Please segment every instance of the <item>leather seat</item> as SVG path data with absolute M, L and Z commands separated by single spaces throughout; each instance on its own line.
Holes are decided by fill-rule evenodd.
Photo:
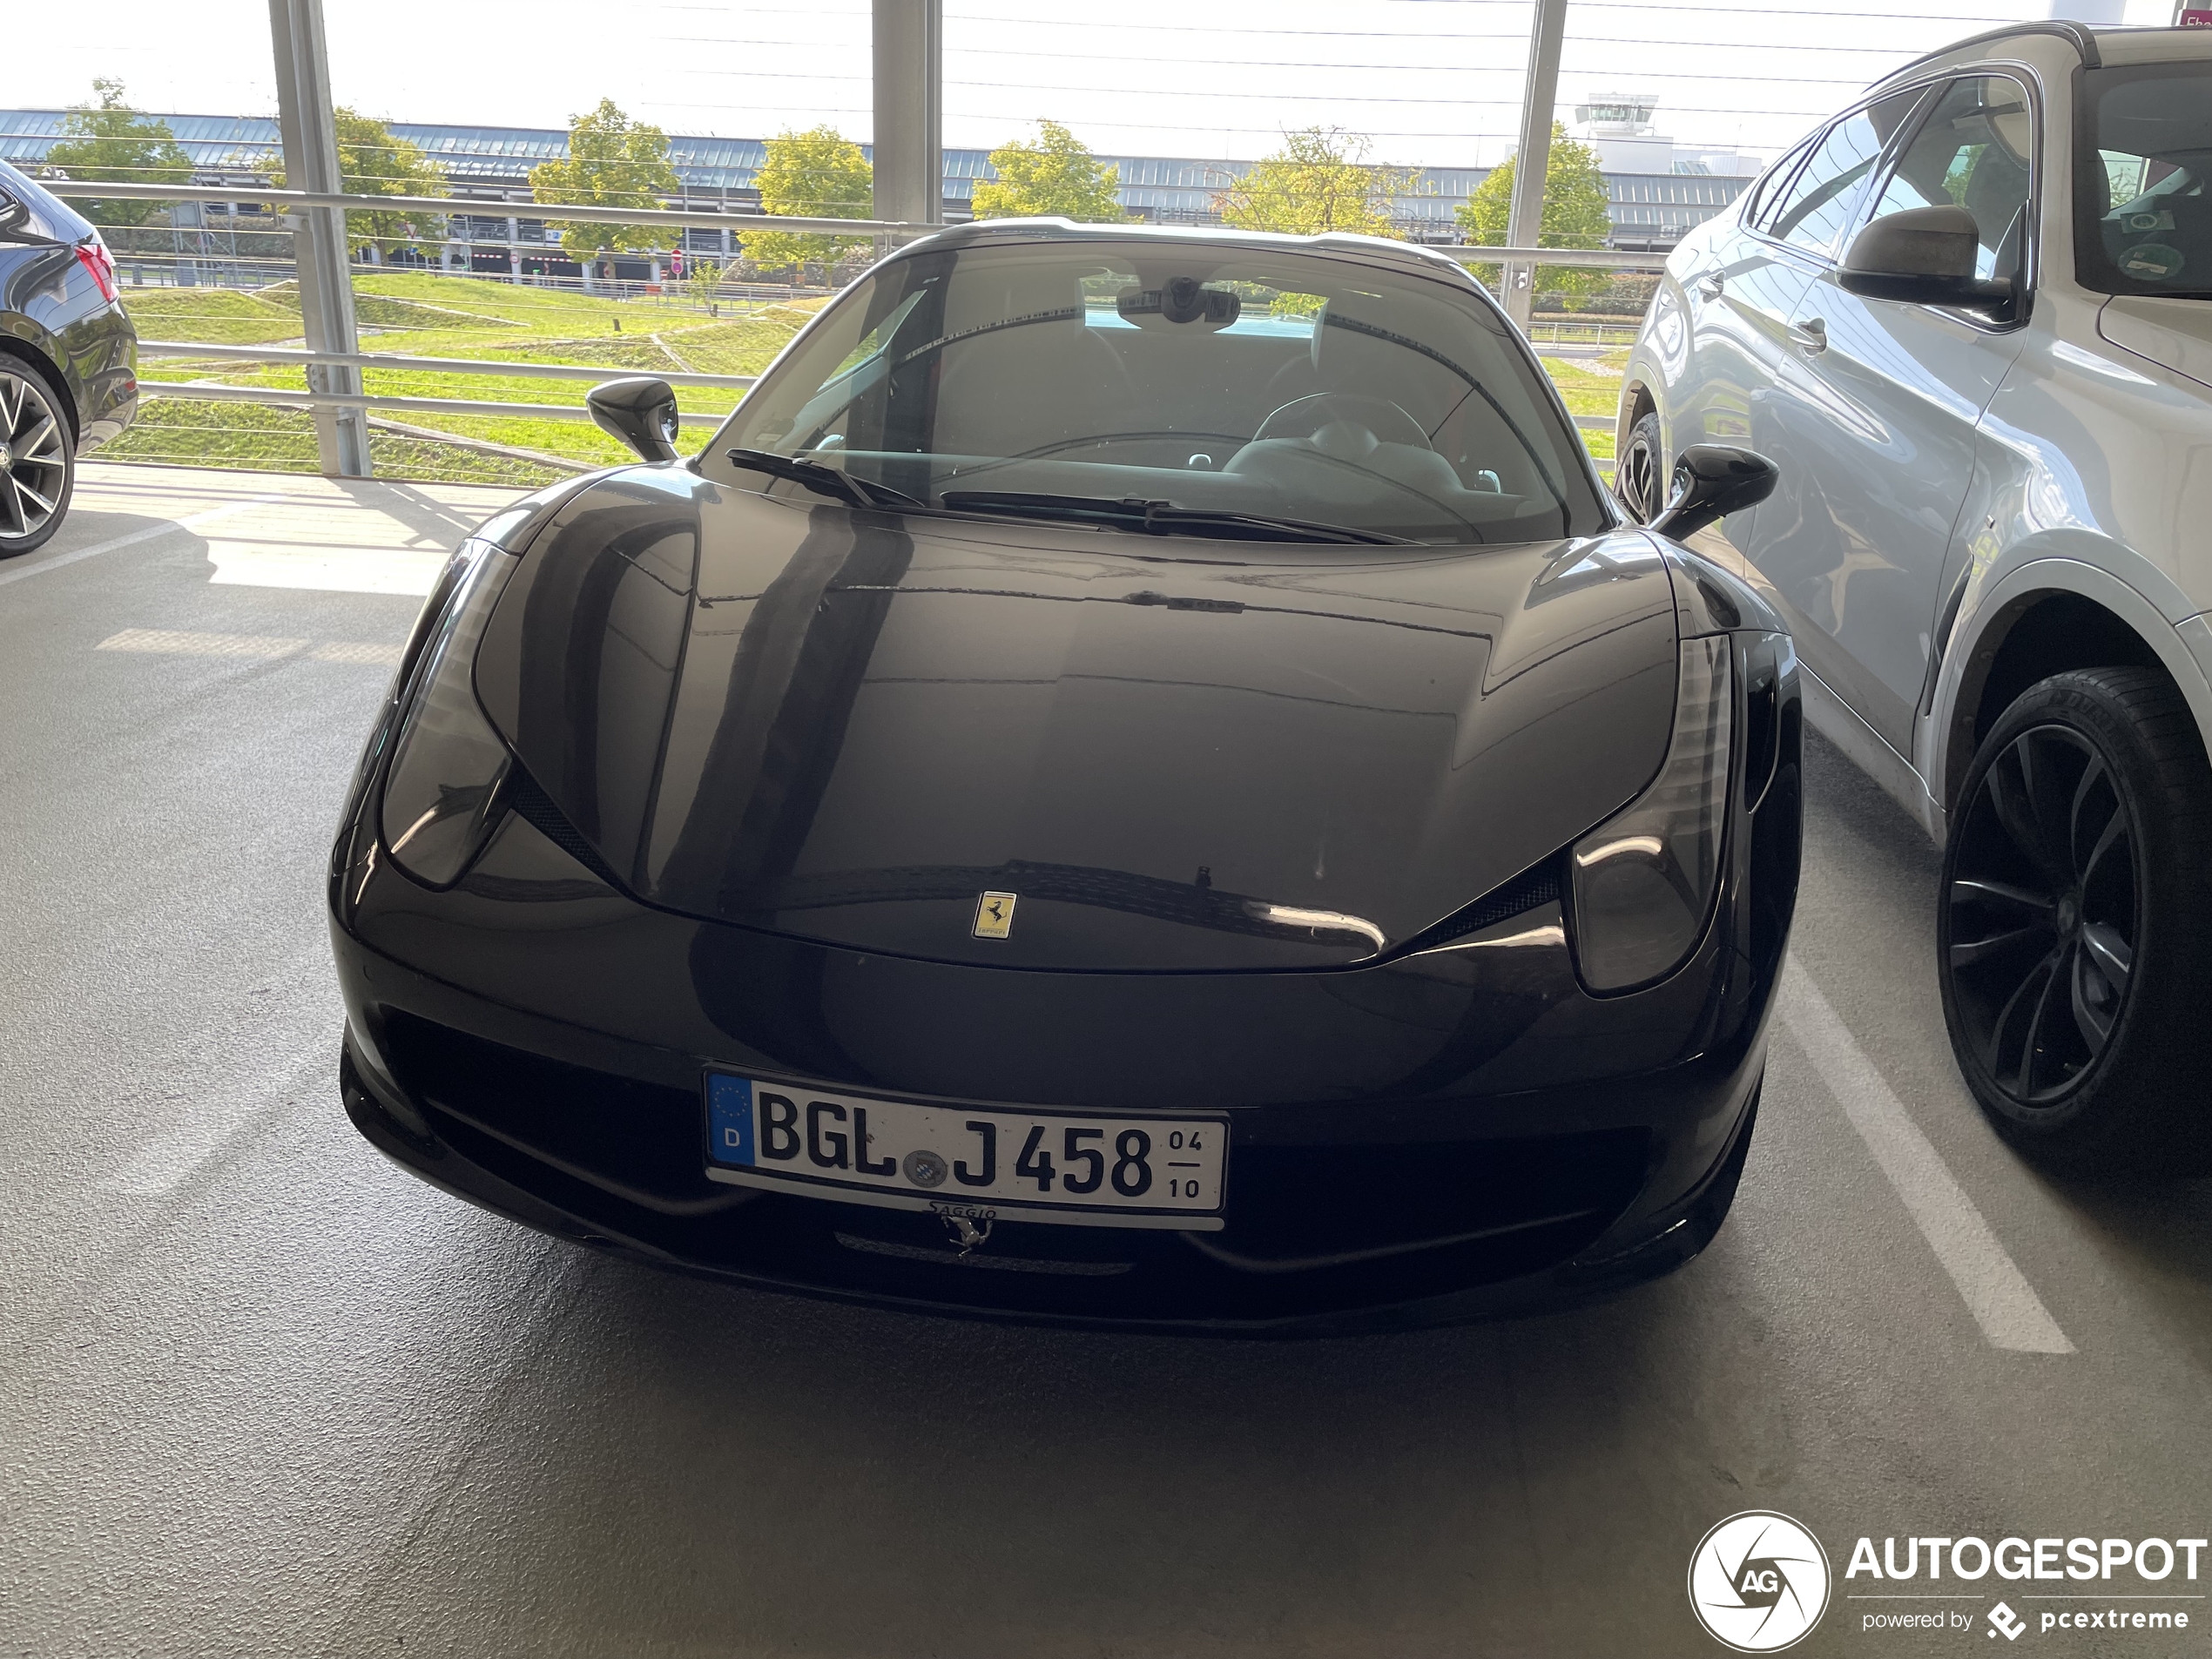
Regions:
M 938 454 L 1003 456 L 1069 453 L 1088 440 L 1139 429 L 1139 401 L 1118 354 L 1086 323 L 1080 278 L 1056 255 L 1048 266 L 994 260 L 992 280 L 968 274 L 952 290 L 957 300 L 944 326 L 954 342 L 942 349 L 934 441 Z

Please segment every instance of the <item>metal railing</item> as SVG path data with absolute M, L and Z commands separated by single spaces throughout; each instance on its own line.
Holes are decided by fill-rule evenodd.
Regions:
M 155 359 L 195 359 L 315 368 L 324 367 L 598 383 L 626 372 L 583 365 L 385 354 L 325 352 L 255 345 L 144 340 L 140 349 Z M 590 421 L 588 408 L 570 405 L 166 381 L 141 381 L 142 394 L 297 409 L 341 409 Z M 532 202 L 533 216 L 587 223 L 759 229 L 873 239 L 880 249 L 934 233 L 944 226 L 899 221 L 777 216 L 678 209 L 615 208 Z M 1608 250 L 1447 246 L 1429 249 L 1468 266 L 1508 262 L 1614 270 L 1657 270 L 1664 257 Z M 316 207 L 388 212 L 420 210 L 449 215 L 519 204 L 444 197 L 368 196 L 256 188 L 251 197 L 282 210 Z M 239 188 L 57 180 L 44 184 L 54 193 L 70 198 L 227 202 L 244 199 Z M 757 376 L 637 369 L 675 386 L 743 392 L 756 383 Z M 1584 431 L 1612 432 L 1613 416 L 1576 415 L 1575 425 Z M 687 428 L 718 427 L 725 414 L 685 414 L 679 418 Z M 498 273 L 449 273 L 496 283 Z
M 740 219 L 781 232 L 840 234 L 912 240 L 945 228 L 941 225 L 840 218 L 804 218 L 644 207 L 610 207 L 541 202 L 521 204 L 493 203 L 482 199 L 324 193 L 264 187 L 208 186 L 42 179 L 42 186 L 55 195 L 73 199 L 229 202 L 243 200 L 273 203 L 283 208 L 333 207 L 351 211 L 428 212 L 445 217 L 470 212 L 481 215 L 490 206 L 529 206 L 532 217 L 554 221 L 671 227 L 725 227 Z
M 320 353 L 282 347 L 141 340 L 141 352 L 158 358 L 175 357 L 266 362 L 305 366 L 323 363 L 365 368 L 581 381 L 596 383 L 622 376 L 622 371 L 589 366 L 473 359 L 450 359 L 400 354 Z M 745 390 L 756 384 L 758 377 L 656 370 L 630 372 L 648 374 L 671 385 Z M 494 401 L 484 408 L 503 409 L 523 407 Z

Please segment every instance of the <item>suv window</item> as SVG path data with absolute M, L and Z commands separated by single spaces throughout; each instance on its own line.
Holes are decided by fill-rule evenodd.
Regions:
M 2076 271 L 2084 286 L 2103 292 L 2212 300 L 2212 65 L 2199 61 L 2097 71 L 2084 75 L 2076 179 Z
M 1892 95 L 1842 118 L 1831 127 L 1781 198 L 1765 233 L 1811 252 L 1831 254 L 1843 231 L 1851 222 L 1866 183 L 1888 140 L 1905 122 L 1923 95 L 1920 88 Z
M 1947 203 L 1964 207 L 1973 215 L 1979 233 L 1977 275 L 1984 279 L 2017 278 L 2021 273 L 2030 218 L 2033 116 L 2025 87 L 2006 77 L 1974 77 L 1954 81 L 1946 87 L 1924 125 L 1905 150 L 1885 186 L 1872 217 Z
M 1745 225 L 1764 233 L 1773 212 L 1786 194 L 1791 178 L 1817 138 L 1817 134 L 1798 145 L 1771 167 L 1757 185 L 1743 218 Z

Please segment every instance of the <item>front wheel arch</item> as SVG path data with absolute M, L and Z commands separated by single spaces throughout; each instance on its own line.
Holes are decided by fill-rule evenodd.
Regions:
M 2107 568 L 2073 558 L 2047 556 L 2028 561 L 2000 576 L 1982 594 L 1970 596 L 1939 662 L 1918 768 L 1944 815 L 1954 809 L 1979 742 L 2018 691 L 2052 674 L 2099 666 L 2154 665 L 2165 674 L 2191 708 L 2201 732 L 2212 740 L 2212 685 L 2206 664 L 2212 662 L 2212 628 L 2196 651 L 2183 637 L 2188 624 L 2177 624 L 2134 587 Z M 2047 616 L 2069 615 L 2084 625 L 2079 643 L 2097 648 L 2086 656 L 2061 628 L 2051 650 L 2019 631 L 2022 622 L 2048 604 L 2059 606 Z M 2003 682 L 1993 690 L 1991 671 L 2002 664 L 2013 694 L 2002 697 Z
M 1646 416 L 1658 415 L 1657 401 L 1646 383 L 1639 380 L 1631 380 L 1624 384 L 1616 424 L 1615 453 L 1619 455 L 1637 423 Z

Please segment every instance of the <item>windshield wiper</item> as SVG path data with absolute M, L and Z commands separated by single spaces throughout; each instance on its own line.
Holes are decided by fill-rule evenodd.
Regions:
M 927 503 L 895 488 L 853 476 L 846 472 L 819 462 L 809 462 L 758 449 L 738 447 L 726 450 L 728 458 L 739 466 L 795 482 L 811 490 L 860 507 L 927 508 Z
M 1182 507 L 1169 501 L 993 490 L 945 491 L 940 499 L 946 509 L 1090 523 L 1153 535 L 1216 535 L 1229 539 L 1278 540 L 1384 545 L 1419 545 L 1409 539 L 1367 529 L 1301 519 L 1224 509 Z

